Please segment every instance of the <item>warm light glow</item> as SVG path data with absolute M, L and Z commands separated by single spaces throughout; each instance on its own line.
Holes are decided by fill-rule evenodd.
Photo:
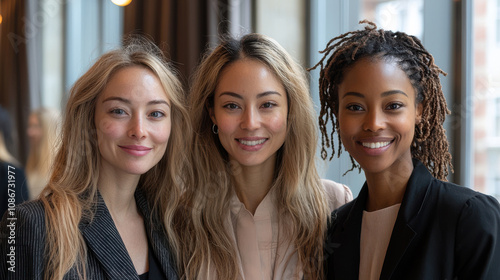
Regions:
M 3 19 L 1 15 L 0 16 L 0 24 L 1 24 Z
M 111 0 L 113 3 L 119 6 L 126 6 L 133 0 Z

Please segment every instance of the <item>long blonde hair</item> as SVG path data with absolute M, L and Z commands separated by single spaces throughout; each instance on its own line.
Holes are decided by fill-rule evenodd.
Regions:
M 218 279 L 237 279 L 242 276 L 238 272 L 237 253 L 224 226 L 228 210 L 233 188 L 231 167 L 226 153 L 218 139 L 211 131 L 212 124 L 207 107 L 213 106 L 214 93 L 221 71 L 228 65 L 240 59 L 254 59 L 266 65 L 282 83 L 287 93 L 288 109 L 287 135 L 284 144 L 278 152 L 274 184 L 276 191 L 276 202 L 280 216 L 284 215 L 291 218 L 290 228 L 300 263 L 303 264 L 305 278 L 320 279 L 322 273 L 321 264 L 324 236 L 329 211 L 323 189 L 315 165 L 315 154 L 317 142 L 317 131 L 315 123 L 315 113 L 303 69 L 296 63 L 280 45 L 270 38 L 259 34 L 249 34 L 238 40 L 226 39 L 203 59 L 193 78 L 189 101 L 194 133 L 194 140 L 191 146 L 193 152 L 194 178 L 193 184 L 189 184 L 184 195 L 177 222 L 182 247 L 182 254 L 178 254 L 180 271 L 184 279 L 194 279 L 198 277 L 201 266 L 209 262 L 215 267 Z
M 46 108 L 41 108 L 32 112 L 32 116 L 36 117 L 40 125 L 41 131 L 41 139 L 35 143 L 31 143 L 26 166 L 26 172 L 31 198 L 36 198 L 43 187 L 47 184 L 50 174 L 52 163 L 59 144 L 60 122 L 60 114 L 56 109 Z
M 171 225 L 172 215 L 178 204 L 183 182 L 179 175 L 189 171 L 185 145 L 185 138 L 189 139 L 191 131 L 182 86 L 174 72 L 165 61 L 159 49 L 147 40 L 134 37 L 121 49 L 111 51 L 101 56 L 97 61 L 73 86 L 67 105 L 62 130 L 61 146 L 55 158 L 53 170 L 49 183 L 40 196 L 45 209 L 47 236 L 45 251 L 47 261 L 44 279 L 61 279 L 70 269 L 75 268 L 81 278 L 87 278 L 85 268 L 86 246 L 78 227 L 80 221 L 84 215 L 92 218 L 97 196 L 97 182 L 99 175 L 99 162 L 100 156 L 97 144 L 94 116 L 96 99 L 104 89 L 114 73 L 123 68 L 133 66 L 145 67 L 157 75 L 171 103 L 172 128 L 166 152 L 157 165 L 140 177 L 139 187 L 144 188 L 149 203 L 153 208 L 153 215 L 162 219 L 173 251 L 177 250 L 178 246 Z

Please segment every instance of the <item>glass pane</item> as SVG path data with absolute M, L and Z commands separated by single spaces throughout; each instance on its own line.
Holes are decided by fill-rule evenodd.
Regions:
M 500 199 L 500 72 L 497 67 L 500 63 L 500 0 L 476 0 L 472 2 L 474 6 L 473 23 L 473 87 L 472 98 L 474 106 L 472 111 L 474 167 L 472 171 L 476 190 L 490 194 Z
M 416 36 L 421 39 L 423 32 L 423 0 L 361 0 L 360 16 L 360 20 L 366 19 L 376 23 L 378 27 L 388 30 L 401 31 Z

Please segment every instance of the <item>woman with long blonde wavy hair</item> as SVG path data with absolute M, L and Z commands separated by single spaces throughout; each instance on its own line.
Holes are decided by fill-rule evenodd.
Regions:
M 315 155 L 317 143 L 317 131 L 315 123 L 315 113 L 303 70 L 280 45 L 270 38 L 259 34 L 249 34 L 238 40 L 228 38 L 204 57 L 193 79 L 188 100 L 194 131 L 194 140 L 192 144 L 195 184 L 188 184 L 177 217 L 176 224 L 182 249 L 178 251 L 180 275 L 184 279 L 303 279 L 320 279 L 321 273 L 322 249 L 328 216 L 331 210 L 352 199 L 352 194 L 346 186 L 319 178 L 315 164 Z
M 181 84 L 155 44 L 139 37 L 129 41 L 123 48 L 106 53 L 73 85 L 67 105 L 63 124 L 61 145 L 54 162 L 53 172 L 49 182 L 38 199 L 16 208 L 12 216 L 16 218 L 15 245 L 9 245 L 7 239 L 12 229 L 6 215 L 0 226 L 1 233 L 0 252 L 4 258 L 14 247 L 16 260 L 11 264 L 3 260 L 0 265 L 0 279 L 157 279 L 177 279 L 174 256 L 178 246 L 174 238 L 171 220 L 178 203 L 183 182 L 178 174 L 186 172 L 188 160 L 184 143 L 190 136 L 189 123 Z

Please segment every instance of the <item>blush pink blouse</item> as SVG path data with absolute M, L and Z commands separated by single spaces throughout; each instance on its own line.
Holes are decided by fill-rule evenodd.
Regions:
M 240 274 L 244 280 L 291 279 L 302 279 L 302 267 L 298 260 L 294 245 L 290 237 L 283 228 L 284 224 L 290 221 L 284 217 L 279 217 L 275 202 L 275 192 L 272 188 L 259 205 L 253 216 L 235 194 L 231 198 L 230 213 L 226 227 L 237 251 Z M 344 185 L 328 180 L 321 180 L 325 188 L 329 205 L 331 211 L 353 199 L 350 189 Z M 208 264 L 202 268 L 199 279 L 217 279 L 216 270 Z

